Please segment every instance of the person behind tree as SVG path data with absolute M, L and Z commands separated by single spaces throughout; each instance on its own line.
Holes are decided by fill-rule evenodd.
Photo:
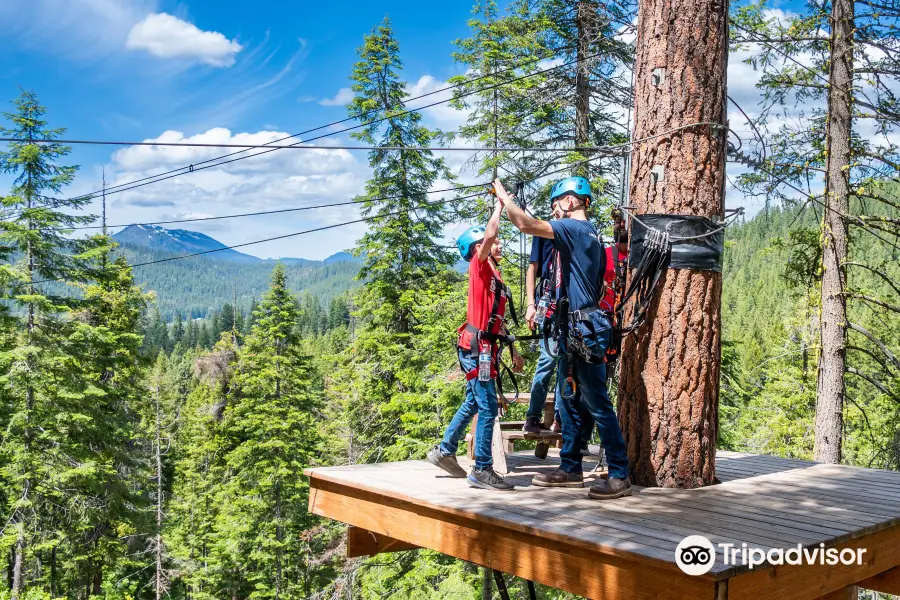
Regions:
M 552 309 L 549 305 L 551 299 L 549 295 L 554 285 L 548 280 L 552 270 L 550 262 L 553 248 L 551 240 L 535 236 L 532 240 L 529 265 L 526 272 L 526 291 L 529 302 L 526 309 L 525 320 L 532 331 L 542 332 L 543 317 Z M 547 340 L 540 339 L 540 353 L 532 381 L 530 401 L 523 430 L 526 439 L 539 439 L 551 432 L 550 425 L 542 422 L 544 407 L 552 378 L 556 368 L 556 358 L 547 347 Z M 555 410 L 554 431 L 559 433 L 558 405 L 560 397 L 557 393 Z M 559 202 L 552 202 L 552 215 L 554 219 L 560 218 Z M 538 306 L 543 308 L 538 314 Z
M 510 337 L 503 321 L 510 292 L 503 283 L 499 270 L 501 250 L 498 234 L 503 205 L 498 201 L 486 227 L 472 227 L 462 234 L 456 243 L 464 260 L 470 261 L 467 321 L 458 330 L 458 359 L 467 379 L 465 398 L 446 430 L 442 442 L 428 453 L 427 460 L 455 477 L 466 477 L 469 484 L 474 487 L 497 490 L 511 490 L 515 487 L 494 472 L 491 448 L 494 423 L 499 411 L 496 380 L 499 375 L 499 361 L 503 343 Z M 476 412 L 478 417 L 475 435 L 475 463 L 468 476 L 456 459 L 459 442 Z M 514 372 L 521 372 L 524 361 L 514 346 L 510 343 Z
M 600 302 L 600 307 L 610 318 L 616 307 L 617 290 L 622 287 L 616 279 L 621 278 L 624 284 L 624 273 L 628 257 L 628 231 L 624 227 L 615 231 L 614 244 L 605 248 L 605 271 L 604 276 L 605 292 Z
M 589 181 L 582 177 L 569 177 L 555 184 L 551 193 L 551 202 L 558 201 L 563 218 L 550 222 L 531 217 L 515 204 L 499 179 L 493 183 L 498 199 L 503 203 L 510 221 L 523 233 L 552 240 L 554 251 L 553 263 L 560 274 L 555 292 L 557 311 L 554 316 L 560 349 L 557 371 L 558 387 L 571 392 L 562 394 L 560 409 L 563 439 L 560 468 L 534 477 L 533 484 L 544 487 L 583 487 L 581 443 L 582 405 L 594 418 L 605 450 L 610 476 L 590 489 L 588 497 L 598 499 L 614 499 L 631 494 L 626 448 L 616 414 L 608 394 L 605 355 L 610 342 L 611 324 L 599 307 L 605 252 L 597 230 L 587 219 L 586 210 L 592 198 Z

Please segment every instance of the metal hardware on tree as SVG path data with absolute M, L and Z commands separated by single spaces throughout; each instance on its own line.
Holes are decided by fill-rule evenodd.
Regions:
M 674 269 L 689 269 L 722 272 L 722 255 L 724 247 L 724 226 L 706 217 L 684 215 L 644 214 L 634 217 L 630 242 L 629 261 L 631 265 L 639 264 L 643 256 L 645 243 L 648 242 L 654 230 L 667 234 L 671 245 L 671 257 L 668 267 Z

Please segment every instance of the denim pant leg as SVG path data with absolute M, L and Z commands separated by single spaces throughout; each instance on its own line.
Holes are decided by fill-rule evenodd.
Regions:
M 479 469 L 492 465 L 491 440 L 492 442 L 494 420 L 499 411 L 495 380 L 480 382 L 477 377 L 467 381 L 465 399 L 448 426 L 440 446 L 441 452 L 446 455 L 456 455 L 459 442 L 476 412 L 479 418 L 475 434 L 475 464 Z M 477 367 L 477 359 L 465 351 L 459 350 L 460 362 L 465 372 Z
M 543 420 L 544 403 L 545 404 L 551 381 L 555 369 L 556 359 L 548 351 L 545 340 L 540 340 L 540 354 L 537 364 L 535 373 L 531 385 L 531 397 L 529 407 L 525 418 L 535 417 Z
M 628 479 L 628 460 L 626 448 L 618 419 L 608 393 L 606 367 L 606 363 L 591 364 L 577 358 L 578 363 L 576 369 L 576 375 L 579 385 L 581 399 L 585 407 L 596 423 L 605 452 L 609 468 L 609 476 L 622 479 Z
M 557 378 L 557 406 L 562 431 L 563 443 L 560 451 L 561 469 L 569 473 L 577 473 L 582 472 L 582 456 L 581 451 L 583 412 L 580 386 L 576 385 L 575 393 L 567 381 L 569 359 L 562 353 L 558 361 Z

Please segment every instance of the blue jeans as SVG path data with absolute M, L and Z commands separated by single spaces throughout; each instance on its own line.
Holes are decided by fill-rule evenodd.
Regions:
M 540 352 L 535 373 L 531 385 L 531 395 L 529 407 L 526 414 L 526 418 L 534 417 L 539 419 L 543 419 L 544 406 L 550 386 L 551 379 L 556 369 L 556 364 L 557 358 L 551 355 L 547 349 L 545 339 L 540 339 Z M 559 395 L 557 392 L 555 403 L 555 407 L 558 413 L 559 401 Z
M 475 467 L 481 469 L 492 466 L 493 461 L 491 449 L 494 421 L 499 412 L 495 379 L 483 383 L 476 377 L 466 382 L 465 399 L 448 426 L 440 446 L 441 453 L 445 455 L 455 455 L 460 441 L 473 417 L 477 412 L 478 416 L 474 447 L 475 451 Z M 462 369 L 467 372 L 477 367 L 477 357 L 472 357 L 469 351 L 457 348 Z
M 579 322 L 575 325 L 583 337 L 591 353 L 597 362 L 589 363 L 577 354 L 572 355 L 575 381 L 577 385 L 575 394 L 561 395 L 560 410 L 563 440 L 563 446 L 560 452 L 561 467 L 565 472 L 574 473 L 582 472 L 582 456 L 580 450 L 582 436 L 583 412 L 590 414 L 596 423 L 606 454 L 610 477 L 628 479 L 628 459 L 624 441 L 616 413 L 608 394 L 606 364 L 603 359 L 609 344 L 611 327 L 609 321 L 599 312 L 594 312 L 590 316 L 595 336 L 584 322 Z M 566 382 L 569 363 L 566 353 L 562 351 L 558 365 L 558 381 Z

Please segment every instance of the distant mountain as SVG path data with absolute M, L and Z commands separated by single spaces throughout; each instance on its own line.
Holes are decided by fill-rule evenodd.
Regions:
M 267 289 L 271 272 L 277 263 L 284 264 L 290 289 L 296 293 L 311 293 L 326 308 L 332 298 L 360 285 L 356 278 L 360 262 L 347 252 L 340 252 L 321 261 L 296 258 L 262 259 L 228 249 L 190 258 L 170 260 L 183 255 L 225 248 L 224 244 L 204 234 L 185 230 L 170 230 L 163 227 L 133 225 L 112 236 L 120 245 L 119 251 L 132 264 L 162 261 L 134 268 L 134 279 L 156 295 L 156 303 L 163 315 L 170 319 L 178 312 L 187 317 L 200 318 L 230 302 L 236 293 L 238 306 L 245 310 Z
M 339 252 L 326 258 L 322 262 L 325 264 L 329 264 L 341 262 L 346 262 L 359 263 L 360 259 L 347 252 Z
M 225 249 L 226 245 L 202 233 L 181 229 L 169 229 L 156 225 L 130 225 L 112 236 L 121 245 L 142 246 L 149 249 L 180 254 L 190 254 L 215 250 L 209 256 L 219 260 L 225 260 L 244 263 L 262 263 L 262 259 L 230 249 Z

